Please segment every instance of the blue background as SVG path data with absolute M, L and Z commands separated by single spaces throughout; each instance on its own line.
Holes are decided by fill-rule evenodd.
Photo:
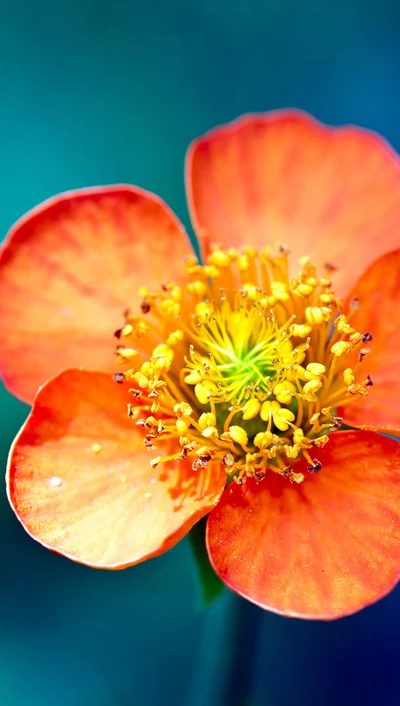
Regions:
M 189 227 L 182 178 L 184 152 L 191 139 L 211 127 L 248 111 L 300 106 L 327 123 L 353 122 L 379 131 L 400 150 L 399 40 L 400 10 L 398 0 L 317 0 L 302 3 L 291 0 L 163 0 L 132 1 L 70 0 L 61 4 L 52 0 L 0 0 L 0 73 L 1 234 L 28 209 L 54 193 L 75 187 L 124 181 L 140 185 L 163 196 Z M 97 572 L 69 562 L 45 550 L 28 538 L 13 516 L 2 493 L 0 500 L 0 702 L 2 706 L 321 706 L 398 706 L 400 699 L 398 678 L 400 614 L 400 590 L 358 615 L 329 624 L 289 620 L 263 612 L 226 592 L 209 613 L 200 611 L 193 561 L 186 542 L 160 558 L 122 572 Z M 4 468 L 8 448 L 28 410 L 1 389 L 1 463 Z

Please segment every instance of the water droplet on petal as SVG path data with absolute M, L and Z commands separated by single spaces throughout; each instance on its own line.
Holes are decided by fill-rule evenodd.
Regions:
M 63 482 L 61 478 L 57 476 L 54 476 L 49 479 L 49 485 L 54 488 L 58 488 L 62 486 L 63 484 Z

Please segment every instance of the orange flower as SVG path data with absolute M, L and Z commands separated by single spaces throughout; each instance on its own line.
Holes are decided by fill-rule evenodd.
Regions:
M 260 606 L 285 615 L 328 619 L 350 614 L 382 597 L 398 582 L 400 562 L 400 445 L 376 431 L 396 432 L 400 427 L 400 249 L 396 249 L 400 219 L 400 160 L 378 136 L 354 127 L 328 129 L 301 112 L 288 111 L 247 117 L 211 132 L 190 146 L 186 170 L 189 205 L 204 264 L 197 263 L 180 222 L 159 198 L 129 185 L 79 190 L 49 200 L 16 223 L 4 245 L 0 262 L 1 367 L 7 388 L 29 403 L 40 385 L 30 416 L 13 444 L 8 471 L 8 493 L 13 509 L 29 534 L 51 549 L 91 566 L 112 569 L 127 567 L 168 550 L 208 513 L 206 546 L 214 569 L 229 587 Z M 117 327 L 117 352 L 111 336 Z

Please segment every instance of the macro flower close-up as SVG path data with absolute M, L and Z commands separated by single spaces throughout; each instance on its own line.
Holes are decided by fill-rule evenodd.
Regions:
M 210 565 L 229 588 L 260 607 L 288 616 L 329 620 L 350 614 L 382 598 L 398 583 L 400 569 L 400 445 L 394 438 L 400 431 L 400 247 L 400 159 L 382 137 L 358 127 L 327 127 L 301 111 L 287 110 L 246 116 L 197 138 L 188 149 L 185 170 L 187 199 L 198 248 L 197 256 L 179 220 L 161 199 L 139 188 L 125 185 L 88 188 L 57 195 L 29 212 L 13 226 L 2 247 L 0 262 L 0 368 L 6 389 L 33 407 L 11 450 L 7 474 L 8 499 L 27 532 L 47 548 L 95 568 L 122 569 L 167 551 L 207 515 L 205 539 Z

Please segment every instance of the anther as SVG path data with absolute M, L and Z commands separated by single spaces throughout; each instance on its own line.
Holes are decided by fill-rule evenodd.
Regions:
M 128 402 L 127 409 L 127 413 L 128 417 L 132 419 L 136 419 L 138 417 L 139 413 L 139 411 L 135 408 L 129 403 Z
M 189 374 L 185 376 L 184 381 L 185 382 L 191 385 L 196 385 L 196 384 L 201 382 L 203 378 L 203 377 L 202 373 L 198 370 L 192 370 Z
M 271 432 L 267 431 L 265 432 L 260 432 L 255 436 L 253 441 L 254 445 L 262 450 L 262 449 L 266 448 L 271 445 L 275 437 Z
M 332 418 L 333 423 L 332 426 L 332 431 L 337 430 L 342 426 L 343 422 L 343 418 L 338 416 Z
M 176 404 L 173 409 L 174 413 L 176 414 L 178 418 L 187 418 L 191 416 L 193 412 L 193 410 L 191 406 L 187 403 L 183 402 Z
M 322 388 L 323 384 L 320 380 L 314 379 L 306 382 L 303 388 L 303 392 L 305 400 L 310 402 L 314 401 L 314 398 L 317 392 Z
M 203 384 L 201 383 L 197 383 L 194 389 L 195 395 L 200 404 L 207 404 L 211 396 L 215 393 L 217 389 L 215 383 L 208 381 Z
M 125 337 L 127 337 L 131 335 L 133 333 L 134 329 L 132 324 L 130 323 L 126 323 L 123 327 L 121 331 L 121 335 Z
M 322 468 L 322 464 L 319 460 L 315 459 L 313 459 L 312 464 L 307 466 L 307 470 L 311 473 L 318 473 Z
M 200 468 L 204 469 L 207 468 L 212 457 L 210 453 L 209 453 L 194 460 L 192 466 L 192 470 L 196 471 Z
M 296 293 L 303 297 L 306 297 L 310 295 L 314 291 L 314 287 L 308 284 L 302 283 L 300 283 L 295 290 Z
M 351 368 L 346 368 L 343 373 L 343 378 L 345 386 L 349 386 L 353 384 L 355 380 L 355 377 Z
M 292 473 L 289 478 L 290 482 L 294 483 L 295 484 L 301 484 L 304 480 L 304 475 L 305 474 L 292 472 Z
M 137 351 L 135 349 L 122 346 L 117 346 L 116 353 L 123 359 L 129 359 L 136 356 L 137 355 Z
M 151 308 L 149 301 L 145 298 L 144 298 L 140 306 L 142 313 L 145 314 L 149 313 Z
M 321 303 L 325 304 L 329 304 L 334 300 L 334 296 L 333 292 L 325 292 L 321 294 L 319 298 L 320 298 Z
M 362 362 L 363 358 L 371 352 L 371 349 L 369 348 L 363 348 L 361 349 L 360 349 L 358 358 L 359 362 Z
M 339 357 L 346 353 L 349 353 L 351 349 L 351 344 L 348 343 L 344 341 L 337 341 L 336 343 L 332 345 L 330 349 L 331 353 L 337 357 Z
M 275 401 L 265 401 L 262 405 L 260 413 L 260 416 L 263 421 L 268 421 L 270 417 L 278 412 L 281 408 L 279 402 Z
M 214 414 L 210 412 L 206 412 L 208 413 L 203 413 L 199 418 L 198 423 L 199 427 L 202 431 L 209 427 L 214 427 L 216 424 L 216 418 Z
M 246 430 L 241 427 L 233 425 L 229 427 L 228 433 L 231 439 L 235 442 L 242 446 L 246 446 L 248 442 L 248 436 Z
M 182 436 L 186 433 L 189 428 L 190 424 L 183 419 L 177 419 L 176 424 L 176 429 L 180 436 Z
M 329 436 L 326 434 L 323 435 L 318 437 L 312 441 L 313 446 L 317 446 L 319 448 L 323 448 L 329 440 Z
M 202 436 L 208 439 L 218 437 L 218 431 L 216 427 L 214 426 L 210 426 L 205 428 L 202 432 Z
M 261 404 L 257 399 L 252 398 L 246 403 L 242 409 L 243 415 L 242 413 L 243 420 L 247 421 L 255 418 L 258 414 L 261 408 Z
M 301 446 L 303 442 L 304 438 L 304 433 L 302 429 L 300 428 L 296 428 L 293 434 L 293 439 L 295 443 Z
M 246 482 L 246 476 L 242 475 L 244 476 L 237 476 L 234 478 L 234 482 L 239 485 L 244 485 Z
M 273 419 L 275 426 L 281 431 L 286 431 L 290 428 L 288 422 L 292 422 L 295 420 L 295 416 L 293 412 L 286 408 L 281 408 L 277 414 L 274 414 Z
M 292 468 L 289 466 L 287 466 L 280 471 L 280 475 L 281 475 L 284 477 L 289 477 L 292 473 Z
M 291 328 L 290 326 L 290 331 L 293 336 L 296 336 L 301 338 L 305 338 L 310 334 L 312 330 L 312 326 L 308 324 L 292 324 Z
M 313 362 L 315 363 L 310 363 L 306 366 L 306 370 L 313 375 L 318 376 L 322 375 L 326 372 L 326 368 L 324 364 Z M 308 379 L 307 377 L 306 375 L 306 379 Z
M 205 295 L 207 291 L 207 287 L 206 286 L 203 282 L 199 280 L 194 281 L 187 284 L 187 289 L 191 294 L 195 294 L 199 296 L 203 296 Z
M 295 386 L 291 382 L 285 381 L 281 381 L 275 385 L 273 389 L 273 393 L 276 397 L 276 398 L 279 403 L 289 405 L 292 400 L 292 395 L 296 390 Z
M 293 459 L 297 458 L 301 450 L 300 446 L 296 444 L 292 444 L 294 445 L 285 445 L 284 450 L 285 448 L 285 453 L 287 457 Z
M 307 323 L 311 325 L 316 325 L 321 324 L 329 318 L 330 310 L 325 311 L 325 308 L 315 307 L 306 307 L 305 311 L 305 315 Z
M 234 455 L 228 452 L 223 456 L 222 461 L 224 465 L 225 466 L 229 468 L 233 466 L 234 464 Z
M 230 265 L 231 260 L 228 254 L 224 251 L 217 248 L 211 254 L 208 258 L 208 262 L 210 265 L 214 265 L 218 267 L 226 267 Z
M 304 481 L 304 475 L 301 473 L 295 473 L 290 466 L 287 466 L 280 471 L 279 474 L 286 478 L 288 478 L 292 483 L 299 484 Z

